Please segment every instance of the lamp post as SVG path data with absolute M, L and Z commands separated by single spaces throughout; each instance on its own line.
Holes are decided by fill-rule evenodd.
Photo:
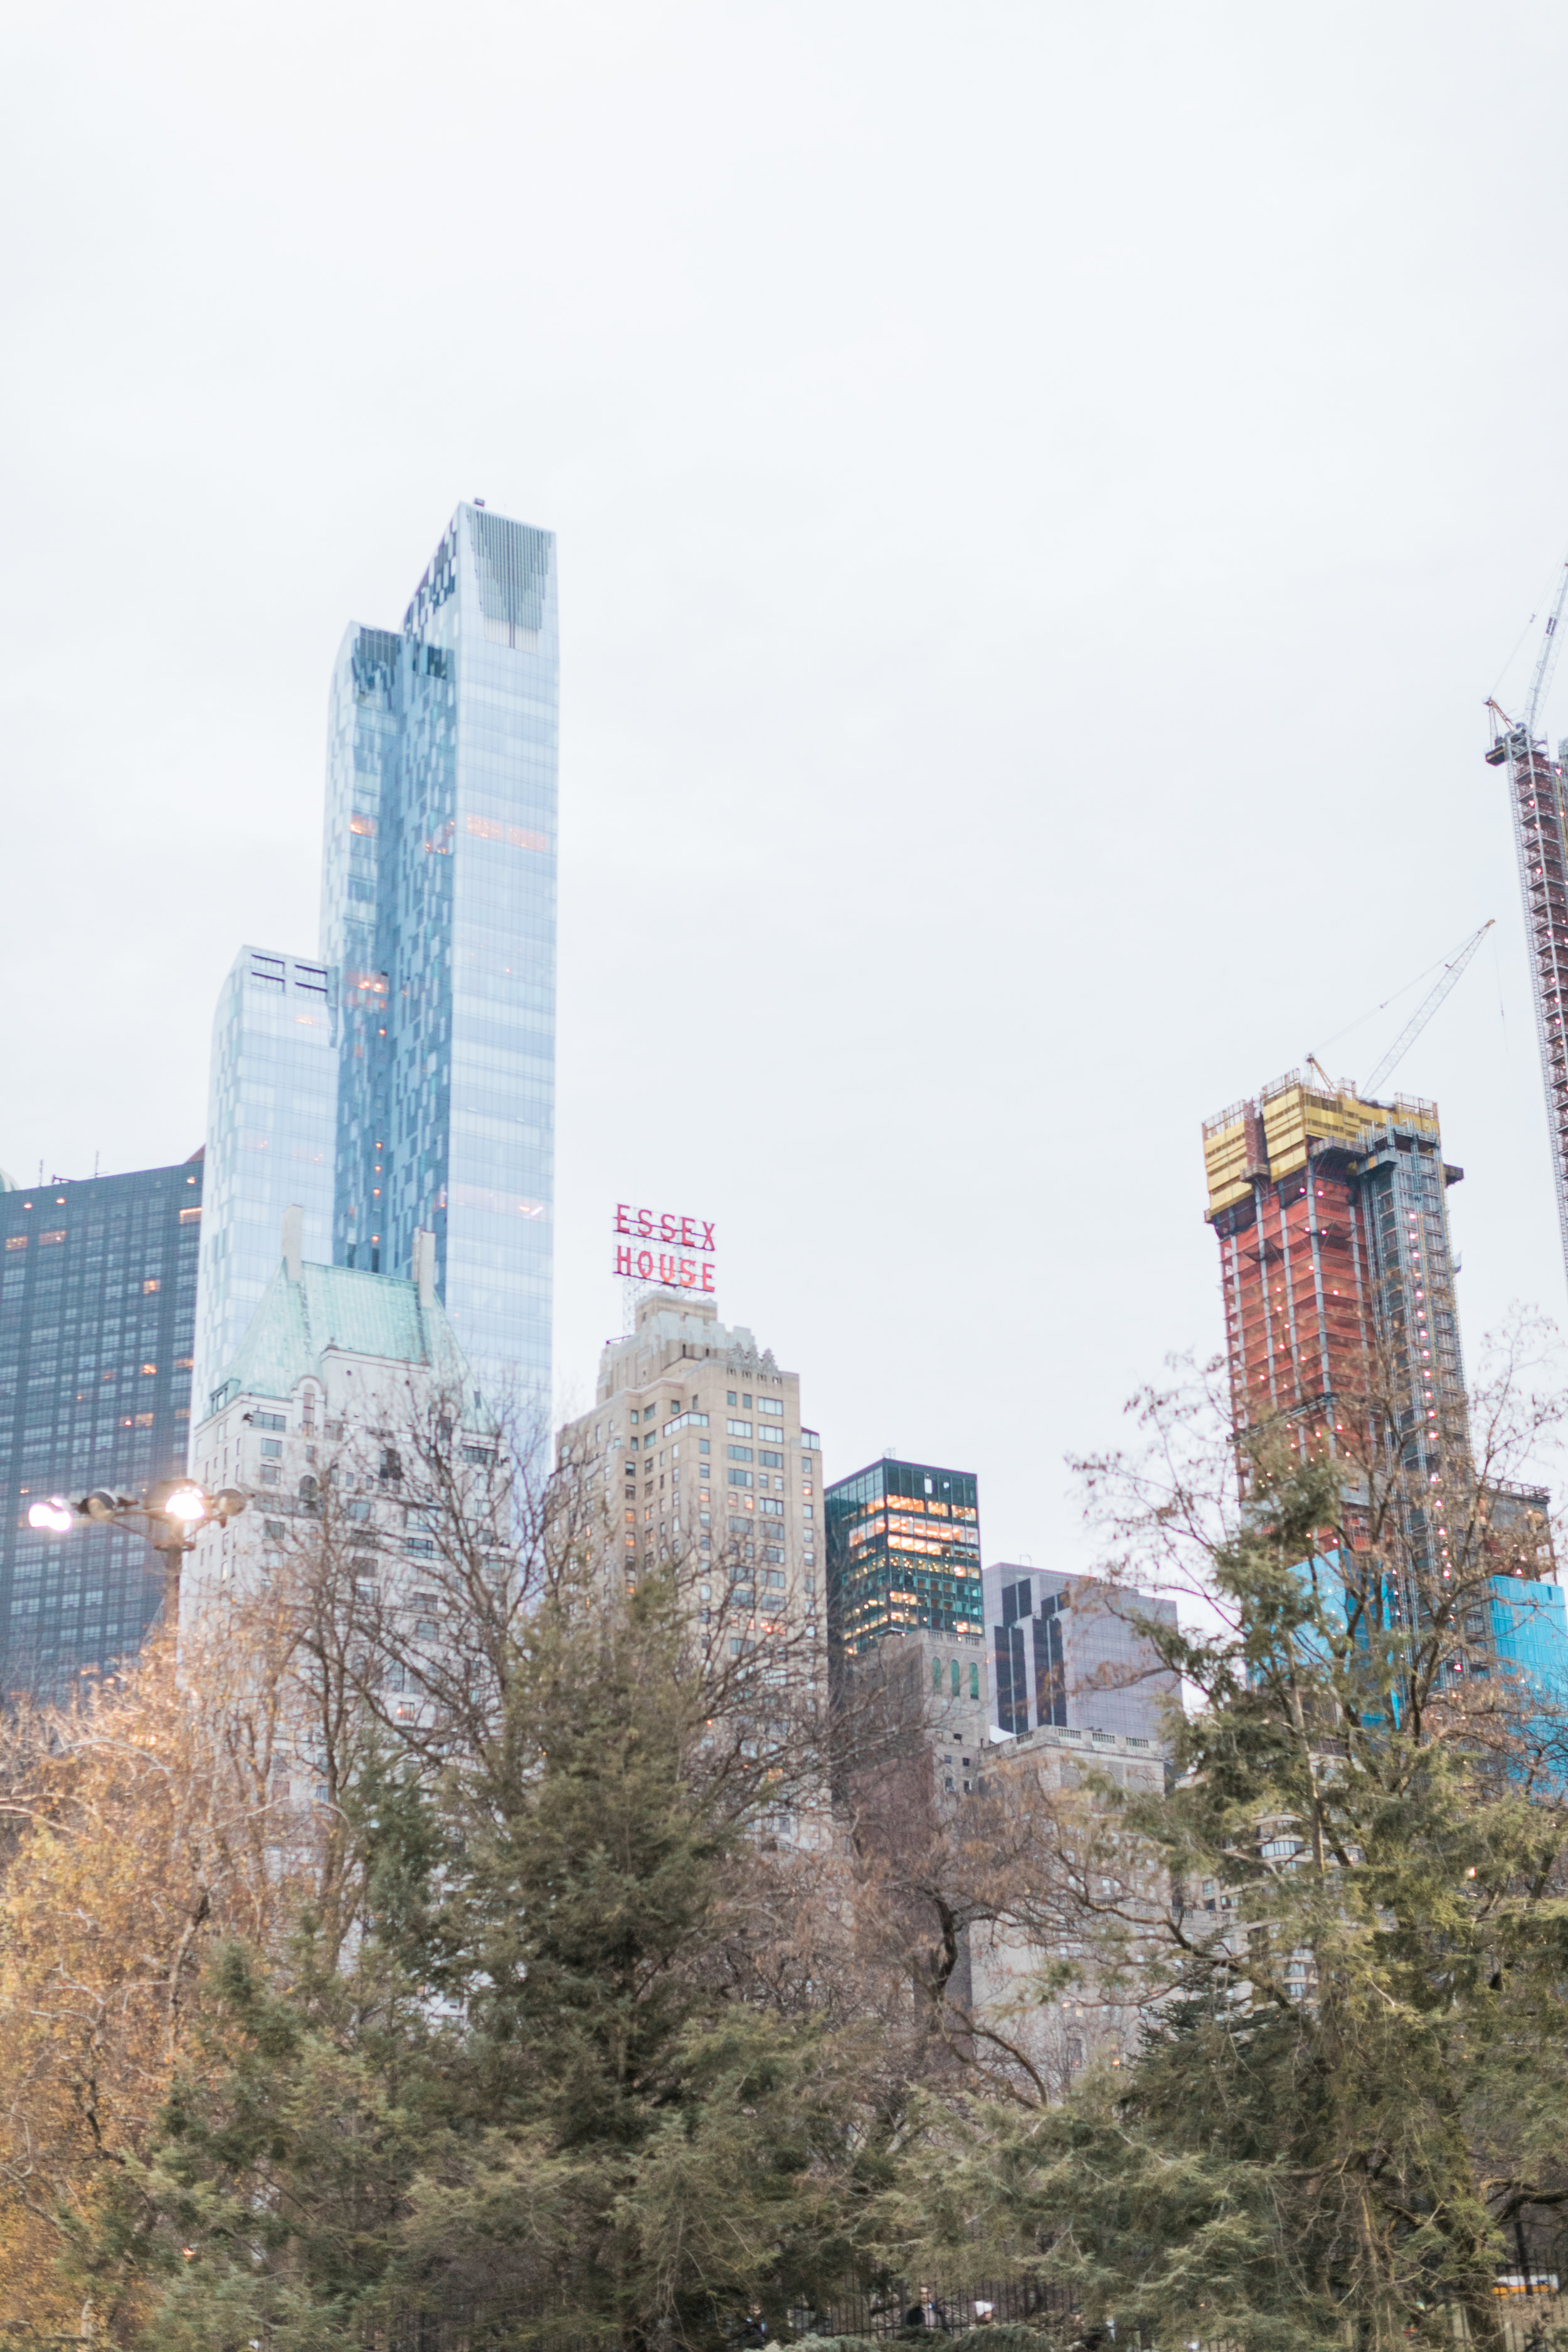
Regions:
M 184 1555 L 194 1549 L 200 1528 L 210 1524 L 225 1525 L 246 1509 L 247 1497 L 242 1491 L 226 1487 L 211 1494 L 188 1478 L 156 1482 L 140 1499 L 106 1489 L 93 1490 L 76 1502 L 58 1494 L 29 1507 L 28 1524 L 33 1528 L 64 1536 L 79 1525 L 116 1525 L 141 1535 L 163 1563 L 165 1616 L 175 1615 Z

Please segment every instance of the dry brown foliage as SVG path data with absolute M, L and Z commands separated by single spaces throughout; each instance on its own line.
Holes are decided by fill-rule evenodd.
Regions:
M 121 2289 L 86 2265 L 79 2250 L 99 2238 L 97 2210 L 113 2173 L 144 2150 L 174 2073 L 189 2057 L 205 1962 L 216 1939 L 231 1937 L 279 1951 L 303 1901 L 345 1923 L 350 1906 L 340 1825 L 331 1808 L 303 1807 L 280 1793 L 274 1775 L 282 1727 L 297 1699 L 297 1642 L 289 1612 L 270 1594 L 252 1602 L 223 1643 L 187 1640 L 178 1661 L 171 1634 L 156 1633 L 132 1668 L 84 1686 L 70 1706 L 24 1710 L 0 1731 L 0 1816 L 8 1825 L 0 1937 L 0 2321 L 72 2330 L 96 2320 L 113 2330 L 129 2318 Z

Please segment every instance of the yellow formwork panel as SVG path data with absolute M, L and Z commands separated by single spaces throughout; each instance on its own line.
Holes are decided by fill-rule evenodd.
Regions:
M 1205 1135 L 1204 1151 L 1210 1210 L 1215 1212 L 1246 1197 L 1250 1190 L 1245 1118 L 1239 1118 L 1215 1134 Z
M 1263 1103 L 1264 1128 L 1270 1174 L 1275 1177 L 1287 1176 L 1306 1165 L 1308 1139 L 1352 1146 L 1370 1125 L 1383 1123 L 1377 1113 L 1353 1097 L 1295 1086 Z
M 1260 1104 L 1269 1175 L 1278 1180 L 1305 1168 L 1309 1140 L 1317 1145 L 1330 1143 L 1353 1149 L 1367 1131 L 1382 1129 L 1393 1119 L 1438 1137 L 1436 1107 L 1402 1097 L 1395 1106 L 1364 1101 L 1348 1089 L 1331 1091 L 1294 1083 L 1263 1095 Z M 1250 1190 L 1246 1114 L 1216 1132 L 1205 1135 L 1205 1160 L 1211 1215 L 1246 1197 Z

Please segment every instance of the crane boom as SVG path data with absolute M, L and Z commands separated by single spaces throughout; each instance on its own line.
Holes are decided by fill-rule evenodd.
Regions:
M 1546 694 L 1561 647 L 1559 626 L 1568 597 L 1568 560 L 1565 560 L 1554 601 L 1547 621 L 1532 677 L 1522 723 L 1526 730 L 1532 733 Z
M 1523 719 L 1517 723 L 1489 700 L 1494 741 L 1485 755 L 1489 765 L 1509 767 L 1513 829 L 1532 977 L 1532 992 L 1550 1137 L 1553 1183 L 1564 1265 L 1568 1267 L 1568 1043 L 1564 1030 L 1564 1011 L 1568 1006 L 1568 848 L 1563 765 L 1549 759 L 1535 732 L 1564 630 L 1560 626 L 1568 599 L 1568 565 L 1566 562 L 1533 671 Z
M 1462 975 L 1496 920 L 1492 918 L 1469 939 L 1445 969 L 1444 973 L 1370 1075 L 1365 1086 L 1369 1096 L 1374 1096 L 1380 1085 L 1385 1081 L 1411 1045 L 1428 1024 Z

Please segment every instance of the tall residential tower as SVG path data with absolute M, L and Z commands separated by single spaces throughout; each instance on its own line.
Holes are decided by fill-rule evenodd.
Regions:
M 436 1234 L 437 1288 L 478 1381 L 496 1402 L 548 1403 L 552 1297 L 556 890 L 558 641 L 553 535 L 464 504 L 456 512 L 396 632 L 351 626 L 341 650 L 331 688 L 321 920 L 321 948 L 342 991 L 332 1258 L 353 1267 L 407 1276 L 416 1229 Z
M 409 1277 L 416 1231 L 435 1234 L 437 1287 L 477 1381 L 499 1409 L 513 1403 L 542 1431 L 549 1393 L 552 1244 L 558 638 L 554 537 L 469 503 L 458 507 L 397 629 L 350 626 L 331 684 L 320 959 L 247 950 L 226 982 L 215 1030 L 209 1146 L 216 1180 L 204 1246 L 198 1377 L 202 1409 L 226 1373 L 275 1261 L 281 1208 L 301 1207 L 306 1255 L 367 1272 Z

